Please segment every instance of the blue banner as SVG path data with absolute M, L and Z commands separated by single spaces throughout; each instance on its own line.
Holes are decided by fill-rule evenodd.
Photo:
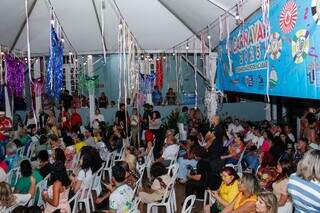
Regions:
M 228 57 L 226 45 L 227 41 L 225 40 L 220 43 L 218 49 L 219 56 L 217 62 L 217 87 L 221 90 L 260 94 L 267 94 L 267 88 L 269 95 L 290 97 L 311 98 L 315 99 L 320 98 L 320 64 L 319 60 L 320 44 L 320 0 L 278 0 L 276 1 L 271 1 L 270 10 L 270 16 L 271 34 L 268 42 L 266 42 L 267 37 L 267 33 L 262 21 L 262 15 L 261 10 L 248 19 L 244 24 L 240 26 L 230 34 L 229 46 L 230 54 L 230 61 Z M 269 87 L 267 87 L 267 80 L 269 76 Z

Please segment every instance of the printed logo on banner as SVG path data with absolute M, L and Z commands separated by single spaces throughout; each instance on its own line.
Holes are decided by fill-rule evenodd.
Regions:
M 253 76 L 251 75 L 247 76 L 245 76 L 245 85 L 248 87 L 252 87 L 254 83 L 253 78 Z
M 280 27 L 283 33 L 288 33 L 292 31 L 295 26 L 297 18 L 297 6 L 295 1 L 293 0 L 289 0 L 284 6 L 281 13 L 279 21 Z
M 293 59 L 296 64 L 301 64 L 308 54 L 309 50 L 309 33 L 307 30 L 303 29 L 302 29 L 297 32 L 292 40 L 292 53 Z
M 313 63 L 308 65 L 308 73 L 307 75 L 309 79 L 309 83 L 315 85 L 316 87 L 320 87 L 320 63 L 314 61 Z
M 272 33 L 270 40 L 270 55 L 271 59 L 275 60 L 279 58 L 281 56 L 282 46 L 282 40 L 279 33 L 277 32 L 273 32 L 275 33 Z
M 312 0 L 311 9 L 312 14 L 313 18 L 318 26 L 319 24 L 320 26 L 320 1 L 318 0 Z
M 274 67 L 272 67 L 272 68 L 269 75 L 269 87 L 272 88 L 276 87 L 278 83 L 278 75 Z

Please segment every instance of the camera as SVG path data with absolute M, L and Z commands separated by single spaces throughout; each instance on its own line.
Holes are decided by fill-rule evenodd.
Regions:
M 197 173 L 196 169 L 194 168 L 190 165 L 189 166 L 188 164 L 187 169 L 190 170 L 190 175 L 196 175 Z

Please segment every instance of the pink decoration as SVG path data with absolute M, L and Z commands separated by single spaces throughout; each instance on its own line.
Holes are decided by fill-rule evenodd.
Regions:
M 163 85 L 163 59 L 161 56 L 160 59 L 156 61 L 156 80 L 155 84 L 159 89 L 160 90 L 162 89 Z

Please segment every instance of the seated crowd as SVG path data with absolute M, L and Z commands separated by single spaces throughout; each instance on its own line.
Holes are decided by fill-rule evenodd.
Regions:
M 56 117 L 54 111 L 47 111 L 41 119 L 41 124 L 34 123 L 31 112 L 25 124 L 19 123 L 17 133 L 9 135 L 2 131 L 0 136 L 0 208 L 16 212 L 70 212 L 81 207 L 80 203 L 84 204 L 86 212 L 102 211 L 113 212 L 128 212 L 134 209 L 144 212 L 156 203 L 169 201 L 170 209 L 177 212 L 177 201 L 174 192 L 176 183 L 185 188 L 185 197 L 194 196 L 200 201 L 204 202 L 204 208 L 198 211 L 211 212 L 258 212 L 265 213 L 320 212 L 320 152 L 319 148 L 320 134 L 316 112 L 311 108 L 303 115 L 298 140 L 294 137 L 290 126 L 264 121 L 255 123 L 228 118 L 221 122 L 219 116 L 212 116 L 208 126 L 199 109 L 183 107 L 177 116 L 176 129 L 163 129 L 161 114 L 157 111 L 153 111 L 153 106 L 146 103 L 142 117 L 137 109 L 133 109 L 131 116 L 126 110 L 125 104 L 120 104 L 119 109 L 115 116 L 114 124 L 108 128 L 99 109 L 96 110 L 95 118 L 89 126 L 83 126 L 81 116 L 74 110 L 61 108 L 60 115 Z

